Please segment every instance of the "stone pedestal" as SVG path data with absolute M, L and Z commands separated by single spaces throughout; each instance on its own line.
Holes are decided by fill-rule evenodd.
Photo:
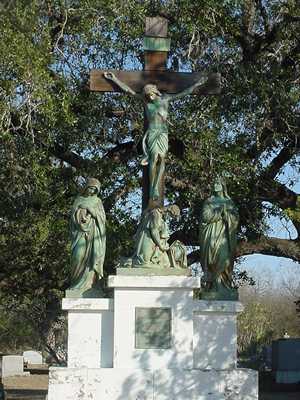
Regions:
M 63 308 L 68 311 L 69 327 L 68 356 L 68 368 L 50 368 L 50 376 L 48 400 L 221 400 L 258 400 L 257 371 L 236 368 L 237 348 L 236 318 L 243 306 L 238 302 L 197 300 L 193 298 L 193 289 L 201 287 L 199 278 L 180 276 L 131 276 L 119 275 L 109 277 L 109 286 L 114 288 L 114 300 L 104 299 L 64 299 Z
M 193 369 L 193 289 L 200 286 L 200 278 L 169 276 L 149 276 L 145 277 L 137 276 L 110 276 L 109 281 L 109 286 L 114 288 L 115 311 L 114 316 L 114 368 L 123 368 L 153 369 L 164 368 L 172 368 Z M 160 337 L 161 343 L 147 343 L 153 334 Z M 157 323 L 153 314 L 153 325 L 149 320 L 151 313 L 159 313 Z M 139 328 L 138 323 L 145 325 L 143 330 L 143 325 Z M 155 322 L 158 326 L 154 326 Z
M 89 368 L 105 368 L 113 366 L 113 299 L 86 299 L 64 298 L 62 304 L 62 309 L 68 311 L 68 368 L 88 367 Z
M 240 369 L 220 371 L 216 370 L 205 371 L 201 370 L 162 369 L 158 370 L 124 369 L 86 369 L 50 368 L 50 375 L 48 400 L 174 400 L 258 400 L 258 384 L 256 371 Z
M 237 323 L 236 319 L 239 312 L 243 311 L 243 307 L 241 303 L 232 301 L 212 301 L 194 300 L 193 305 L 193 322 L 194 330 L 193 355 L 194 361 L 193 366 L 197 369 L 211 369 L 226 370 L 236 368 L 237 360 L 237 331 L 236 327 Z

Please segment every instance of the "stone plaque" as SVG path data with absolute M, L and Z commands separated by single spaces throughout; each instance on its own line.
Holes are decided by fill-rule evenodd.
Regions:
M 171 308 L 135 308 L 135 348 L 140 349 L 166 349 L 171 347 Z

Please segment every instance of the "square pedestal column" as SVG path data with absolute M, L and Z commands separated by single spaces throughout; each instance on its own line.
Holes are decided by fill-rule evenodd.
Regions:
M 205 370 L 210 369 L 225 370 L 229 370 L 236 367 L 237 359 L 237 317 L 238 313 L 243 311 L 243 307 L 240 302 L 228 301 L 210 301 L 194 300 L 193 311 L 194 311 L 193 322 L 194 338 L 193 346 L 194 368 Z
M 164 368 L 193 369 L 193 289 L 200 287 L 200 279 L 192 277 L 170 276 L 109 276 L 109 287 L 114 287 L 114 334 L 114 368 L 153 369 Z
M 88 367 L 89 368 L 109 368 L 113 367 L 113 299 L 64 298 L 62 302 L 62 309 L 68 311 L 68 368 Z

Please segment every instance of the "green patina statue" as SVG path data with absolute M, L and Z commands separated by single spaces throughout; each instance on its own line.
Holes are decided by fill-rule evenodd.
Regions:
M 232 276 L 237 239 L 237 231 L 239 219 L 238 211 L 228 194 L 224 180 L 219 178 L 214 182 L 213 195 L 204 202 L 201 215 L 200 232 L 200 258 L 203 271 L 204 290 L 201 295 L 201 298 L 220 300 L 237 300 L 238 295 L 237 290 L 233 287 Z
M 168 240 L 170 236 L 168 226 L 166 219 L 167 215 L 177 218 L 180 214 L 180 209 L 175 205 L 165 207 L 156 207 L 146 209 L 143 214 L 135 236 L 135 247 L 133 257 L 125 260 L 119 267 L 139 268 L 143 269 L 146 274 L 150 270 L 162 270 L 166 269 L 166 274 L 172 271 L 177 274 L 187 274 L 179 270 L 187 268 L 187 261 L 186 248 L 180 241 L 176 240 L 169 247 Z
M 72 294 L 82 296 L 86 291 L 90 291 L 89 295 L 92 295 L 93 288 L 99 288 L 99 281 L 103 276 L 103 266 L 106 248 L 106 230 L 105 225 L 106 217 L 102 202 L 98 196 L 100 188 L 100 182 L 94 178 L 88 178 L 84 193 L 77 196 L 72 207 L 70 225 L 71 247 L 71 285 L 67 295 L 72 296 Z
M 144 154 L 141 163 L 143 165 L 149 165 L 149 182 L 150 180 L 149 196 L 151 200 L 155 201 L 159 199 L 159 190 L 165 169 L 165 160 L 168 149 L 168 111 L 170 101 L 178 99 L 190 94 L 194 91 L 196 87 L 200 86 L 203 82 L 202 80 L 198 82 L 182 92 L 175 94 L 161 94 L 155 84 L 148 84 L 144 86 L 142 96 L 134 91 L 123 82 L 118 79 L 112 72 L 104 72 L 105 78 L 112 81 L 120 87 L 123 91 L 141 99 L 144 103 L 148 126 L 146 133 L 143 139 L 143 150 Z

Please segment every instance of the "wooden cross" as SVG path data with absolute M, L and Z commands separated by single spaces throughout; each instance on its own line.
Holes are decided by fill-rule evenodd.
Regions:
M 168 21 L 164 18 L 158 16 L 153 18 L 146 18 L 146 27 L 144 41 L 144 67 L 143 71 L 92 70 L 90 76 L 90 90 L 100 92 L 118 92 L 122 91 L 117 85 L 103 76 L 104 72 L 113 72 L 116 77 L 127 85 L 137 93 L 141 93 L 145 85 L 150 84 L 155 84 L 161 92 L 169 93 L 169 94 L 181 92 L 194 84 L 203 78 L 203 74 L 198 72 L 194 73 L 188 73 L 169 71 L 166 70 L 166 66 L 168 54 L 170 47 L 170 39 L 167 37 L 168 33 Z M 208 74 L 205 83 L 196 89 L 192 94 L 205 95 L 212 95 L 219 94 L 221 90 L 219 74 Z M 149 176 L 148 167 L 143 167 L 143 210 L 149 206 Z M 163 206 L 164 200 L 164 181 L 162 180 L 159 191 L 160 193 L 159 202 Z M 144 129 L 147 130 L 147 121 L 145 120 Z

